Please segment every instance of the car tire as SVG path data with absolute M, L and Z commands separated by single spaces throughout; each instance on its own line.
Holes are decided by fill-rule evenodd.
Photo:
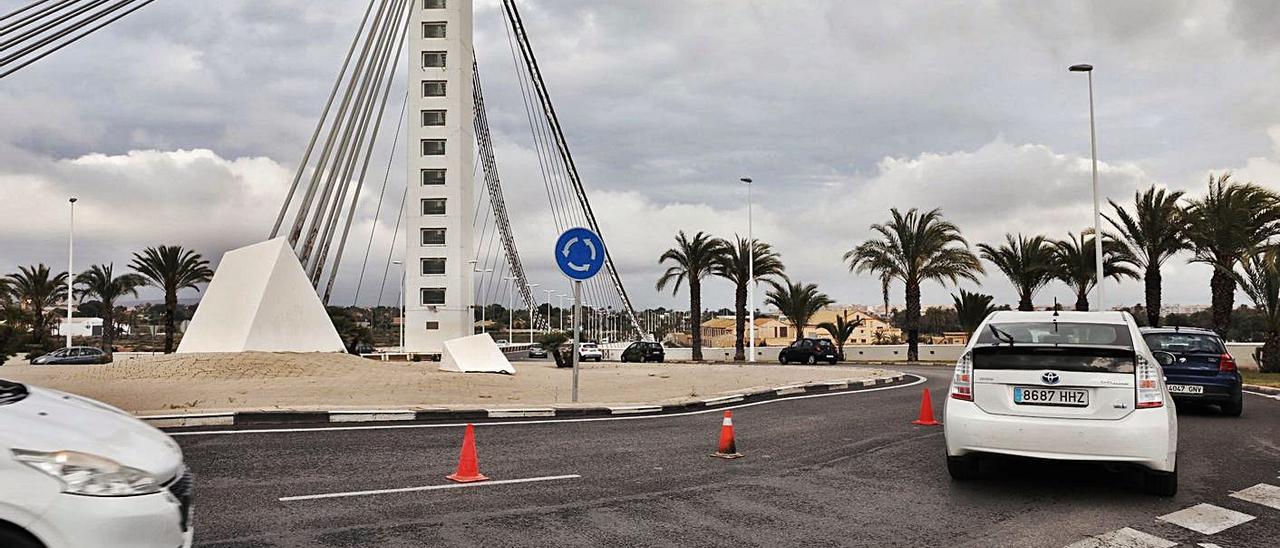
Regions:
M 947 456 L 947 469 L 950 476 L 954 481 L 966 481 L 980 478 L 980 464 L 977 456 L 970 455 L 970 456 L 955 457 L 951 456 Z
M 0 545 L 9 548 L 45 548 L 43 544 L 33 536 L 23 530 L 10 528 L 4 525 L 0 525 Z
M 817 360 L 816 361 L 816 357 L 811 355 L 812 356 L 809 356 L 806 363 L 809 365 L 815 365 Z
M 829 360 L 829 364 L 832 365 L 836 365 L 838 362 L 838 360 L 832 359 L 834 360 Z
M 788 360 L 785 354 L 780 354 L 779 357 L 779 361 L 781 365 L 788 365 Z
M 1221 413 L 1226 416 L 1237 417 L 1242 416 L 1243 406 L 1243 400 L 1242 393 L 1238 393 L 1230 401 L 1222 404 L 1220 406 Z
M 1178 482 L 1176 470 L 1172 472 L 1166 472 L 1149 470 L 1145 472 L 1144 483 L 1144 490 L 1150 494 L 1163 497 L 1171 497 L 1176 495 Z

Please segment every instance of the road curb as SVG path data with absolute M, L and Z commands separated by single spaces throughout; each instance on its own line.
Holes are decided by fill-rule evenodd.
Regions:
M 1249 384 L 1243 384 L 1244 389 L 1269 395 L 1280 396 L 1280 388 L 1275 388 L 1266 386 Z
M 530 420 L 564 418 L 577 418 L 656 415 L 672 414 L 738 404 L 791 398 L 808 394 L 859 391 L 874 387 L 910 382 L 907 374 L 899 374 L 871 379 L 830 380 L 763 388 L 676 403 L 631 404 L 610 406 L 578 406 L 558 405 L 522 408 L 484 408 L 467 406 L 418 409 L 388 408 L 317 410 L 266 410 L 208 413 L 151 415 L 136 417 L 156 427 L 168 429 L 182 429 L 219 426 L 224 427 L 307 426 L 337 424 L 349 426 L 371 423 L 406 423 L 490 420 Z

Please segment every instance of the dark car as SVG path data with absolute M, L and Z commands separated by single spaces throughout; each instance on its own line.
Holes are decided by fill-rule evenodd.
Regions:
M 656 362 L 661 363 L 664 361 L 665 351 L 660 343 L 640 341 L 632 343 L 622 353 L 620 359 L 623 362 Z
M 839 361 L 836 349 L 833 343 L 826 339 L 804 338 L 794 342 L 789 346 L 782 349 L 779 354 L 779 360 L 781 364 L 797 363 L 814 364 L 820 361 L 825 361 L 834 365 Z
M 1243 406 L 1242 389 L 1242 379 L 1234 359 L 1227 350 L 1222 340 L 1215 332 L 1204 329 L 1185 327 L 1164 327 L 1160 328 L 1140 328 L 1141 332 L 1150 350 L 1163 367 L 1167 387 L 1175 402 L 1198 402 L 1218 405 L 1224 415 L 1241 416 Z
M 529 348 L 528 353 L 528 358 L 544 358 L 544 359 L 548 357 L 547 350 L 541 346 L 536 345 Z
M 93 347 L 74 346 L 57 350 L 31 360 L 32 365 L 70 365 L 93 364 L 105 364 L 111 362 L 111 357 L 101 349 Z

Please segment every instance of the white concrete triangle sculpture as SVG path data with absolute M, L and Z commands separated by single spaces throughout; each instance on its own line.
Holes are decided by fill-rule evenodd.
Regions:
M 276 352 L 344 352 L 344 345 L 318 296 L 286 238 L 282 237 L 228 251 L 223 257 L 179 345 L 178 353 L 259 351 Z
M 515 370 L 507 358 L 488 334 L 478 334 L 445 341 L 439 370 L 458 372 L 488 372 L 514 374 Z

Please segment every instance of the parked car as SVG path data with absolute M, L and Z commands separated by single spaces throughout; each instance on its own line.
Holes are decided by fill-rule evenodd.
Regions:
M 780 350 L 779 355 L 779 362 L 783 364 L 796 363 L 815 364 L 819 361 L 825 361 L 833 365 L 838 362 L 838 356 L 835 346 L 829 339 L 803 338 L 794 342 L 790 345 Z
M 1217 404 L 1222 413 L 1231 416 L 1241 416 L 1243 408 L 1242 378 L 1235 361 L 1218 335 L 1210 330 L 1185 327 L 1165 327 L 1161 328 L 1144 328 L 1140 330 L 1147 345 L 1157 360 L 1162 364 L 1168 389 L 1175 401 Z
M 543 347 L 539 345 L 534 345 L 529 348 L 528 353 L 528 358 L 540 358 L 544 359 L 548 357 L 547 350 Z
M 580 361 L 591 361 L 600 362 L 603 358 L 603 353 L 596 343 L 584 342 L 579 344 L 579 357 Z
M 192 546 L 191 506 L 194 479 L 185 466 L 179 446 L 166 434 L 109 405 L 71 394 L 0 380 L 0 546 L 7 548 L 171 548 Z
M 105 364 L 111 362 L 111 356 L 99 348 L 83 346 L 74 346 L 54 351 L 31 360 L 31 365 L 67 365 L 90 364 Z
M 661 363 L 664 361 L 665 353 L 664 349 L 660 343 L 654 342 L 639 341 L 631 344 L 621 353 L 620 360 L 623 362 L 649 362 L 651 361 Z
M 499 339 L 496 341 L 496 345 L 500 347 L 505 347 L 510 345 L 509 341 L 505 339 Z
M 987 453 L 1045 459 L 1098 461 L 1139 466 L 1143 470 L 1145 490 L 1154 494 L 1171 497 L 1177 490 L 1177 418 L 1173 401 L 1165 385 L 1161 365 L 1152 354 L 1129 312 L 1023 312 L 999 311 L 986 318 L 955 365 L 944 420 L 948 472 L 955 481 L 978 478 L 980 458 Z

